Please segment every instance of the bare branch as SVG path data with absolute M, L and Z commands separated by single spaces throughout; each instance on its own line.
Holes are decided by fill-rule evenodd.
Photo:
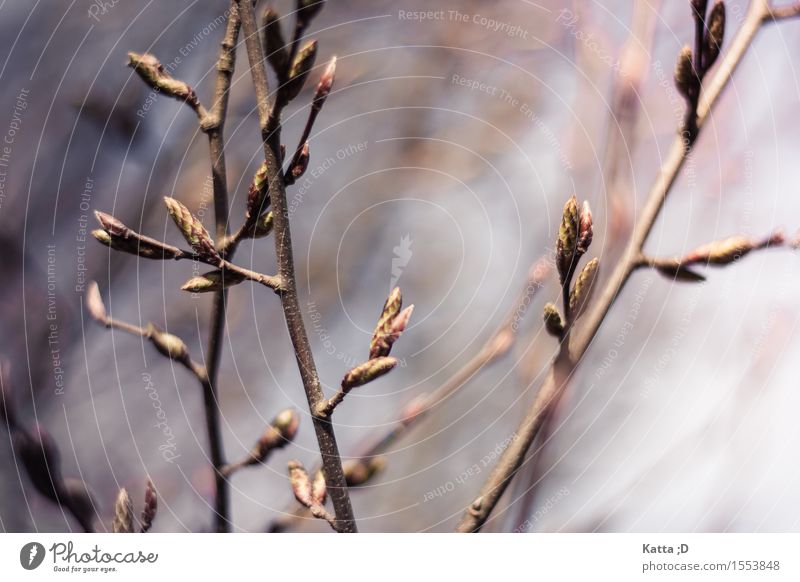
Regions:
M 478 496 L 465 513 L 457 529 L 460 532 L 478 532 L 486 522 L 509 483 L 524 462 L 527 452 L 545 421 L 561 397 L 572 373 L 586 351 L 619 293 L 639 263 L 644 245 L 663 206 L 667 196 L 712 108 L 727 85 L 761 27 L 773 15 L 767 0 L 753 0 L 743 23 L 717 70 L 703 88 L 697 108 L 697 132 L 685 131 L 676 138 L 653 186 L 624 254 L 608 281 L 584 318 L 584 327 L 570 342 L 568 356 L 558 355 L 534 402 L 516 432 L 516 437 L 507 448 Z
M 302 316 L 297 293 L 291 237 L 284 180 L 281 170 L 280 123 L 280 105 L 271 105 L 262 49 L 258 34 L 253 6 L 249 0 L 237 0 L 252 78 L 256 93 L 257 105 L 266 162 L 268 167 L 270 199 L 274 218 L 274 235 L 282 290 L 280 294 L 284 315 L 290 335 L 310 410 L 314 411 L 324 399 Z M 344 532 L 356 532 L 356 525 L 332 423 L 314 416 L 313 421 L 335 514 L 336 530 Z

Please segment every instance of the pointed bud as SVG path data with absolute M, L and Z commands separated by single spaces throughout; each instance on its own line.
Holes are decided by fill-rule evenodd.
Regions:
M 199 220 L 191 214 L 187 207 L 175 199 L 170 197 L 165 197 L 164 200 L 170 215 L 186 240 L 199 257 L 206 260 L 215 262 L 221 260 L 216 250 L 213 242 L 208 232 Z
M 247 205 L 246 213 L 248 217 L 256 214 L 261 214 L 269 205 L 268 188 L 269 184 L 268 175 L 268 167 L 264 161 L 255 173 L 248 192 Z
M 720 53 L 724 37 L 725 30 L 726 12 L 723 0 L 716 0 L 714 5 L 708 18 L 707 27 L 703 42 L 703 67 L 706 71 L 712 67 Z
M 299 426 L 300 418 L 297 412 L 293 409 L 286 409 L 277 415 L 259 440 L 251 454 L 257 458 L 258 462 L 263 462 L 270 451 L 284 447 L 290 443 L 296 436 Z
M 258 465 L 266 462 L 271 452 L 284 447 L 293 441 L 298 431 L 300 417 L 294 409 L 286 409 L 279 413 L 266 428 L 249 452 L 248 456 L 239 462 L 226 465 L 221 471 L 223 475 L 229 476 L 239 469 L 250 466 Z
M 148 323 L 146 330 L 147 336 L 161 354 L 175 361 L 184 362 L 188 360 L 189 356 L 188 349 L 183 341 L 178 337 L 172 334 L 165 332 L 152 323 Z
M 393 369 L 397 364 L 397 360 L 392 357 L 379 357 L 370 360 L 352 369 L 345 374 L 341 384 L 343 392 L 347 393 L 354 388 L 362 386 L 379 378 Z
M 551 335 L 558 338 L 562 338 L 564 331 L 564 323 L 563 318 L 556 305 L 551 302 L 544 305 L 543 317 L 546 331 Z
M 305 469 L 299 461 L 293 460 L 288 463 L 288 468 L 290 483 L 295 497 L 300 504 L 308 508 L 314 506 L 315 502 L 312 491 L 312 485 Z
M 207 274 L 193 277 L 187 281 L 181 286 L 181 290 L 193 293 L 203 293 L 216 292 L 224 289 L 221 279 L 222 278 L 210 276 L 212 273 Z M 215 271 L 213 273 L 217 273 L 220 271 Z
M 200 293 L 215 292 L 239 284 L 245 280 L 243 276 L 232 271 L 226 270 L 214 270 L 189 279 L 180 289 L 193 293 Z
M 687 45 L 682 48 L 676 63 L 674 74 L 675 83 L 678 90 L 685 99 L 691 99 L 693 94 L 697 87 L 697 78 L 694 72 L 692 49 Z
M 260 464 L 266 461 L 270 453 L 274 450 L 282 448 L 292 442 L 296 435 L 298 430 L 300 419 L 299 415 L 294 409 L 286 409 L 281 412 L 275 417 L 251 450 L 247 459 L 240 463 L 240 466 L 248 466 Z
M 143 258 L 162 260 L 179 258 L 184 253 L 176 248 L 139 234 L 114 217 L 99 211 L 95 211 L 95 215 L 103 230 L 92 230 L 92 235 L 102 244 L 116 250 L 139 256 Z
M 386 465 L 386 461 L 384 457 L 380 456 L 364 460 L 360 459 L 352 459 L 348 460 L 343 463 L 343 470 L 348 487 L 355 487 L 364 485 L 374 477 L 385 469 Z
M 94 213 L 96 218 L 104 231 L 105 231 L 110 235 L 117 237 L 123 237 L 128 238 L 135 232 L 115 217 L 106 213 L 96 210 Z
M 98 284 L 94 281 L 91 281 L 88 286 L 85 301 L 87 310 L 91 317 L 101 324 L 106 325 L 108 321 L 108 318 L 105 306 L 100 293 Z
M 599 260 L 595 257 L 585 266 L 579 275 L 572 292 L 570 296 L 570 310 L 573 320 L 577 320 L 582 314 L 594 290 L 596 278 L 599 266 Z
M 580 215 L 579 222 L 579 232 L 577 246 L 577 251 L 580 256 L 586 253 L 590 246 L 593 238 L 593 219 L 590 207 L 588 201 L 584 201 Z
M 557 244 L 557 265 L 562 285 L 566 284 L 575 267 L 579 227 L 579 216 L 576 196 L 572 196 L 564 206 Z
M 265 55 L 273 70 L 279 78 L 284 78 L 287 73 L 289 54 L 281 29 L 279 14 L 271 7 L 267 7 L 264 11 L 262 17 L 262 22 L 263 34 L 262 41 Z
M 303 175 L 307 169 L 310 160 L 309 149 L 309 143 L 307 140 L 298 152 L 293 161 L 292 167 L 290 170 L 293 182 L 295 181 Z
M 325 0 L 297 0 L 296 5 L 296 15 L 298 27 L 304 28 L 308 26 L 314 17 L 316 17 L 323 7 L 325 3 Z
M 757 246 L 755 242 L 743 236 L 734 236 L 723 240 L 710 243 L 700 246 L 688 254 L 680 260 L 680 264 L 687 265 L 698 263 L 705 263 L 715 265 L 723 265 L 731 263 L 746 255 Z
M 132 502 L 125 488 L 120 489 L 115 502 L 114 513 L 112 524 L 112 529 L 113 533 L 133 533 L 134 529 L 134 518 Z
M 140 533 L 147 533 L 151 528 L 157 512 L 158 502 L 157 492 L 152 481 L 149 477 L 147 480 L 145 492 L 144 506 L 141 515 L 141 524 Z
M 200 105 L 196 94 L 192 88 L 186 83 L 173 78 L 164 68 L 157 58 L 150 54 L 140 54 L 133 52 L 128 52 L 128 66 L 134 69 L 146 84 L 157 91 L 174 98 L 186 102 L 196 110 Z
M 312 484 L 312 496 L 316 505 L 324 505 L 327 498 L 327 489 L 325 477 L 323 472 L 320 468 L 315 475 Z
M 313 40 L 299 50 L 290 68 L 288 79 L 282 88 L 282 96 L 285 102 L 289 102 L 298 96 L 303 87 L 311 69 L 313 68 L 317 52 L 317 41 Z
M 294 439 L 298 430 L 300 419 L 299 414 L 292 408 L 281 411 L 272 421 L 272 425 L 279 434 L 282 440 L 280 444 L 275 446 L 284 446 Z
M 387 341 L 391 331 L 392 324 L 400 311 L 402 304 L 402 294 L 399 287 L 395 287 L 391 292 L 385 303 L 372 337 L 370 344 L 370 359 L 388 355 L 390 351 L 393 340 Z
M 400 312 L 394 319 L 391 324 L 389 332 L 396 339 L 404 332 L 413 313 L 414 309 L 414 305 L 412 304 Z
M 320 111 L 331 90 L 335 79 L 335 77 L 337 58 L 333 56 L 320 79 L 315 91 L 315 94 L 313 100 L 313 107 Z
M 407 326 L 414 309 L 414 304 L 400 311 L 389 324 L 388 331 L 384 334 L 373 338 L 373 347 L 370 352 L 370 359 L 385 356 L 389 354 L 393 345 L 399 338 L 405 330 Z

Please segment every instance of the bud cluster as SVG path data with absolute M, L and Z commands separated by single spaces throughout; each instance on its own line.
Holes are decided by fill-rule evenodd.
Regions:
M 114 504 L 114 514 L 112 520 L 112 533 L 133 533 L 137 531 L 132 500 L 128 492 L 125 488 L 120 488 Z M 148 478 L 145 489 L 145 497 L 138 530 L 141 533 L 147 533 L 151 528 L 157 512 L 158 503 L 157 498 L 157 494 L 152 480 Z
M 549 303 L 544 306 L 543 317 L 546 331 L 555 337 L 563 338 L 569 325 L 581 316 L 594 288 L 600 260 L 596 258 L 588 262 L 579 273 L 573 288 L 572 280 L 582 257 L 588 251 L 593 239 L 593 217 L 588 201 L 584 201 L 580 208 L 576 197 L 572 196 L 564 206 L 556 247 L 556 264 L 564 299 L 564 307 L 567 317 L 562 316 L 555 304 Z
M 309 510 L 313 516 L 328 521 L 335 528 L 335 518 L 323 508 L 327 498 L 327 488 L 324 474 L 321 469 L 316 472 L 312 481 L 301 462 L 294 460 L 288 463 L 288 471 L 291 488 L 297 501 Z

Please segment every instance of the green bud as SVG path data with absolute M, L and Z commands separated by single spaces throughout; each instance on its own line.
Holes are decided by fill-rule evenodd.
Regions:
M 173 98 L 188 102 L 194 109 L 200 106 L 199 101 L 193 89 L 186 83 L 173 78 L 164 68 L 157 58 L 150 54 L 140 54 L 133 52 L 128 52 L 128 66 L 134 69 L 146 84 L 157 91 Z
M 573 320 L 577 320 L 583 312 L 585 307 L 589 300 L 594 289 L 599 266 L 599 260 L 595 257 L 584 267 L 580 273 L 570 296 L 570 309 Z
M 563 285 L 568 281 L 569 277 L 574 269 L 574 265 L 576 258 L 579 228 L 579 216 L 577 200 L 573 195 L 564 206 L 557 244 L 557 265 L 560 277 L 561 284 Z
M 170 215 L 186 240 L 199 257 L 205 260 L 215 262 L 219 261 L 220 259 L 210 235 L 200 221 L 189 211 L 187 207 L 175 199 L 170 197 L 165 197 L 164 200 Z
M 341 384 L 343 392 L 347 393 L 354 388 L 362 386 L 384 375 L 393 369 L 397 364 L 397 360 L 392 357 L 377 357 L 355 367 L 345 374 Z
M 147 336 L 161 354 L 173 360 L 180 361 L 185 361 L 189 358 L 188 349 L 183 341 L 178 337 L 163 331 L 150 322 L 147 327 Z
M 133 533 L 134 529 L 134 518 L 132 502 L 125 488 L 120 489 L 115 502 L 114 511 L 114 516 L 112 522 L 112 529 L 113 533 Z

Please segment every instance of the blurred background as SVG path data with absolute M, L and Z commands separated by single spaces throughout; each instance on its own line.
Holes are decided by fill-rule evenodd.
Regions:
M 346 370 L 366 358 L 372 329 L 391 285 L 400 284 L 407 304 L 416 304 L 412 325 L 392 351 L 402 362 L 392 374 L 351 394 L 335 415 L 342 455 L 353 456 L 414 398 L 437 388 L 478 353 L 524 289 L 529 266 L 552 249 L 563 203 L 573 192 L 593 206 L 597 234 L 591 251 L 608 275 L 680 123 L 684 105 L 671 84 L 675 57 L 693 37 L 688 1 L 369 1 L 331 1 L 309 30 L 321 48 L 312 80 L 286 113 L 283 139 L 292 150 L 305 121 L 312 89 L 329 56 L 339 56 L 336 85 L 312 133 L 310 170 L 289 192 L 301 304 L 322 380 L 331 395 Z M 154 262 L 112 252 L 85 236 L 95 210 L 107 211 L 143 233 L 178 245 L 180 238 L 160 200 L 174 195 L 213 228 L 207 142 L 189 107 L 151 92 L 125 64 L 127 51 L 151 52 L 209 103 L 228 1 L 7 1 L 0 3 L 0 154 L 0 232 L 4 264 L 0 303 L 2 354 L 11 364 L 6 387 L 26 425 L 42 424 L 60 446 L 64 474 L 86 480 L 97 502 L 99 528 L 108 528 L 118 487 L 127 487 L 138 506 L 149 474 L 162 497 L 154 531 L 207 531 L 210 527 L 212 485 L 200 390 L 194 378 L 134 336 L 103 329 L 88 317 L 82 304 L 87 283 L 95 279 L 113 317 L 143 326 L 150 321 L 184 338 L 196 359 L 202 359 L 212 297 L 192 297 L 178 289 L 192 274 L 191 263 Z M 635 274 L 619 298 L 558 410 L 538 463 L 527 463 L 488 528 L 497 531 L 788 531 L 800 525 L 797 394 L 799 258 L 789 250 L 768 250 L 709 273 L 704 284 L 676 284 L 648 271 Z M 800 21 L 763 29 L 710 119 L 647 244 L 651 254 L 671 256 L 734 233 L 760 237 L 781 226 L 792 235 L 800 224 L 796 119 L 799 91 L 793 56 L 800 52 Z M 383 473 L 351 494 L 361 531 L 452 531 L 535 395 L 557 345 L 541 330 L 541 305 L 559 295 L 552 280 L 520 308 L 516 341 L 508 354 L 479 372 L 392 447 Z M 290 458 L 315 466 L 319 455 L 279 303 L 265 288 L 244 284 L 231 290 L 220 383 L 225 453 L 230 461 L 244 456 L 278 410 L 294 406 L 302 415 L 299 437 L 262 467 L 240 471 L 231 480 L 236 531 L 260 531 L 295 507 L 284 468 Z M 262 157 L 255 102 L 244 50 L 240 48 L 225 136 L 234 228 L 240 223 L 249 182 Z M 3 430 L 0 436 L 0 528 L 5 531 L 67 531 L 78 524 L 33 490 Z M 235 262 L 266 273 L 275 272 L 273 240 L 243 243 Z M 743 19 L 747 1 L 728 0 L 728 40 Z M 154 392 L 173 438 L 167 439 L 152 404 Z M 327 524 L 305 519 L 294 530 L 327 531 Z M 281 0 L 274 7 L 288 15 L 294 3 Z

